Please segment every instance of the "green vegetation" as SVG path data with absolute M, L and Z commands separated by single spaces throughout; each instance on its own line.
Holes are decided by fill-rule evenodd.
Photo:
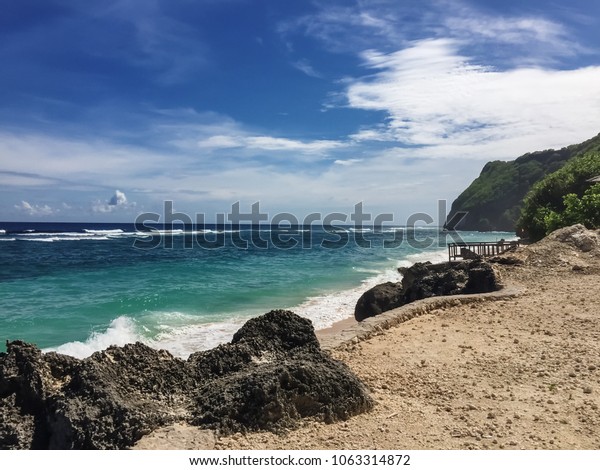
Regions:
M 515 231 L 525 196 L 536 183 L 546 176 L 560 169 L 569 161 L 575 157 L 593 152 L 600 153 L 600 134 L 585 142 L 558 150 L 548 150 L 525 154 L 513 161 L 495 161 L 487 163 L 479 176 L 472 183 L 453 203 L 448 219 L 449 221 L 456 212 L 464 211 L 469 213 L 460 225 L 454 228 L 465 230 L 474 230 L 487 231 L 492 230 Z M 563 203 L 562 198 L 566 192 L 560 194 L 559 207 Z
M 600 184 L 587 182 L 590 178 L 600 175 L 600 152 L 593 151 L 572 159 L 559 170 L 547 176 L 535 185 L 525 198 L 522 212 L 517 224 L 518 229 L 535 241 L 540 239 L 552 231 L 565 226 L 581 223 L 590 228 L 600 228 Z

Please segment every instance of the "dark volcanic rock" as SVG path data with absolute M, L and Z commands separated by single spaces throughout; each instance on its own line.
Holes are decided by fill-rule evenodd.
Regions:
M 150 348 L 140 343 L 110 348 L 82 360 L 54 353 L 43 354 L 35 346 L 18 341 L 7 344 L 7 354 L 0 354 L 0 449 L 54 448 L 67 449 L 116 449 L 130 447 L 142 436 L 161 426 L 183 421 L 226 432 L 255 429 L 279 430 L 294 426 L 297 419 L 308 415 L 330 421 L 346 418 L 371 408 L 372 402 L 365 388 L 346 366 L 321 351 L 311 323 L 288 311 L 273 311 L 250 321 L 236 333 L 232 342 L 212 350 L 193 354 L 187 361 L 175 358 L 168 352 Z
M 470 262 L 444 263 L 434 264 L 428 263 L 417 263 L 409 268 L 402 268 L 401 272 L 403 275 L 402 284 L 404 304 L 417 300 L 434 296 L 459 294 L 464 290 L 469 278 L 468 274 Z
M 468 280 L 462 292 L 461 293 L 469 294 L 490 292 L 501 289 L 494 270 L 490 264 L 485 262 L 480 261 L 478 262 L 472 262 L 468 267 Z
M 345 419 L 370 409 L 373 404 L 362 384 L 345 366 L 324 355 L 317 357 L 298 358 L 284 363 L 276 362 L 265 362 L 255 365 L 244 373 L 225 376 L 205 384 L 199 391 L 193 423 L 203 427 L 218 428 L 226 432 L 266 429 L 276 432 L 288 428 L 295 427 L 298 419 L 310 416 L 332 422 Z
M 222 345 L 211 350 L 198 352 L 191 355 L 188 361 L 201 379 L 210 379 L 239 371 L 248 365 L 263 360 L 283 360 L 300 351 L 305 352 L 320 352 L 320 346 L 310 320 L 300 317 L 289 311 L 275 310 L 264 315 L 249 320 L 234 335 L 231 343 Z
M 387 283 L 376 286 L 363 294 L 356 304 L 355 311 L 355 317 L 358 322 L 367 318 L 420 299 L 436 296 L 490 292 L 500 289 L 494 270 L 489 263 L 477 259 L 475 260 L 434 264 L 428 263 L 417 263 L 408 268 L 399 268 L 403 278 L 400 283 Z
M 233 341 L 214 350 L 194 355 L 190 360 L 195 362 L 198 370 L 211 370 L 215 375 L 214 379 L 207 382 L 199 389 L 193 423 L 205 427 L 216 427 L 227 432 L 261 429 L 276 431 L 294 426 L 299 418 L 310 416 L 321 418 L 328 422 L 344 419 L 370 409 L 373 403 L 362 384 L 345 365 L 322 352 L 310 321 L 299 317 L 288 311 L 274 311 L 249 321 L 234 336 Z
M 0 395 L 4 428 L 0 427 L 0 448 L 115 449 L 130 446 L 145 433 L 182 416 L 172 411 L 185 404 L 192 405 L 191 393 L 195 388 L 195 382 L 187 373 L 185 361 L 173 358 L 168 352 L 154 350 L 140 343 L 125 346 L 121 348 L 113 347 L 82 360 L 54 353 L 43 354 L 33 345 L 17 341 L 7 344 L 7 353 L 0 358 Z
M 365 292 L 359 299 L 355 308 L 355 320 L 360 321 L 371 316 L 377 315 L 383 312 L 400 306 L 404 304 L 403 291 L 401 283 L 387 282 L 378 285 Z
M 48 401 L 48 418 L 50 427 L 49 448 L 118 449 L 130 446 L 144 435 L 159 427 L 186 418 L 185 408 L 191 405 L 191 395 L 197 383 L 188 372 L 185 361 L 175 358 L 166 351 L 153 349 L 139 342 L 119 347 L 111 347 L 104 351 L 95 353 L 90 357 L 82 360 L 72 374 L 69 383 L 62 388 L 61 394 Z
M 25 449 L 29 449 L 34 439 L 35 427 L 35 418 L 31 415 L 21 415 L 19 407 L 15 404 L 16 395 L 14 394 L 4 398 L 0 398 L 0 449 L 14 449 L 18 450 Z

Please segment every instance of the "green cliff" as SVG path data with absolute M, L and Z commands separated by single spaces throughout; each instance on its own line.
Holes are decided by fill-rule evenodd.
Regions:
M 457 226 L 447 226 L 448 229 L 489 231 L 491 230 L 514 231 L 523 205 L 523 199 L 535 183 L 545 176 L 558 170 L 564 166 L 567 161 L 574 157 L 596 150 L 600 151 L 600 134 L 595 137 L 582 143 L 573 145 L 557 150 L 546 150 L 526 154 L 512 161 L 498 161 L 488 162 L 484 167 L 480 175 L 471 184 L 453 203 L 447 219 L 449 223 L 458 212 L 467 212 L 466 216 Z

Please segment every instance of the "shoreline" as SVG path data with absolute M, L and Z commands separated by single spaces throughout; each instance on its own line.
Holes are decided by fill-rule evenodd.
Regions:
M 45 355 L 32 344 L 13 342 L 7 355 L 0 355 L 4 390 L 14 390 L 3 412 L 9 433 L 20 448 L 69 448 L 202 449 L 595 449 L 600 447 L 600 297 L 600 231 L 590 231 L 579 225 L 559 230 L 539 242 L 492 259 L 498 279 L 492 285 L 502 289 L 482 294 L 435 296 L 415 301 L 358 322 L 351 317 L 316 332 L 310 321 L 288 311 L 272 311 L 247 323 L 232 343 L 184 361 L 139 343 L 107 349 L 87 362 L 60 355 Z M 75 429 L 82 424 L 81 405 L 98 414 L 97 399 L 103 404 L 104 425 L 65 435 L 43 416 L 58 412 Z M 140 414 L 124 434 L 107 434 L 103 431 L 122 427 L 122 407 Z M 288 411 L 271 421 L 262 421 L 269 406 Z M 252 409 L 259 421 L 246 421 L 239 408 Z M 19 402 L 17 397 L 31 395 L 39 409 Z M 429 286 L 429 276 L 417 274 L 415 286 Z M 247 382 L 264 391 L 250 396 L 244 390 Z M 298 397 L 314 397 L 316 405 L 298 403 Z M 473 272 L 490 277 L 490 268 L 476 267 Z M 24 374 L 37 380 L 15 380 Z M 32 390 L 28 384 L 38 380 L 40 385 Z M 273 401 L 252 401 L 256 395 Z M 115 383 L 115 376 L 128 379 Z M 232 402 L 221 402 L 226 395 Z M 163 422 L 165 410 L 170 418 Z
M 432 297 L 414 301 L 410 303 L 358 322 L 352 317 L 337 322 L 327 328 L 315 331 L 321 344 L 321 348 L 325 350 L 334 350 L 350 344 L 364 341 L 400 324 L 437 309 L 483 302 L 490 302 L 511 299 L 524 293 L 524 289 L 509 284 L 498 291 L 476 294 L 466 294 Z
M 489 294 L 428 298 L 387 312 L 359 323 L 350 318 L 317 333 L 322 346 L 336 359 L 345 363 L 368 387 L 376 404 L 372 411 L 355 416 L 345 421 L 328 424 L 308 419 L 301 422 L 298 428 L 282 434 L 259 432 L 222 436 L 181 425 L 157 431 L 139 441 L 137 449 L 398 449 L 600 449 L 600 298 L 593 293 L 600 292 L 600 234 L 597 230 L 593 249 L 585 251 L 578 245 L 581 236 L 559 241 L 556 237 L 517 250 L 513 255 L 525 264 L 512 266 L 498 265 L 505 288 Z
M 39 345 L 45 352 L 54 351 L 80 358 L 87 357 L 110 346 L 140 341 L 155 348 L 166 349 L 182 359 L 197 351 L 208 349 L 227 342 L 244 322 L 273 308 L 288 309 L 312 320 L 318 330 L 353 316 L 355 303 L 364 291 L 380 283 L 399 280 L 398 266 L 408 266 L 418 261 L 438 262 L 447 259 L 447 253 L 437 245 L 416 252 L 407 244 L 390 251 L 381 246 L 382 238 L 373 238 L 374 246 L 368 250 L 343 250 L 335 254 L 336 263 L 327 264 L 332 252 L 322 250 L 306 257 L 287 250 L 276 253 L 275 269 L 269 268 L 267 261 L 256 249 L 243 254 L 239 260 L 237 250 L 227 250 L 215 257 L 192 256 L 188 277 L 170 260 L 181 259 L 180 253 L 175 249 L 169 256 L 153 258 L 143 279 L 137 279 L 136 263 L 130 263 L 129 241 L 135 234 L 109 225 L 93 228 L 85 224 L 59 225 L 56 233 L 31 229 L 24 230 L 21 235 L 40 240 L 60 234 L 64 241 L 31 245 L 30 258 L 15 258 L 14 262 L 26 265 L 10 287 L 1 291 L 6 312 L 14 310 L 20 313 L 7 324 L 4 339 L 20 338 Z M 39 275 L 35 253 L 43 249 L 51 265 L 56 266 L 56 282 L 69 285 L 69 289 L 48 289 L 38 304 L 32 304 L 27 293 L 41 287 L 48 288 L 48 278 Z M 85 254 L 75 265 L 63 266 L 62 250 L 80 249 L 85 246 Z M 113 250 L 118 261 L 111 268 L 111 276 L 105 276 L 103 253 L 106 248 Z M 7 252 L 8 264 L 24 245 L 13 243 Z M 317 228 L 312 236 L 316 245 L 324 235 Z M 24 320 L 28 316 L 39 319 L 34 326 Z M 466 232 L 460 236 L 469 240 L 479 235 Z M 487 234 L 485 239 L 497 239 L 501 234 Z M 175 247 L 181 247 L 182 238 L 174 238 Z M 103 241 L 94 241 L 97 235 L 104 235 Z M 427 231 L 428 236 L 436 237 L 436 231 Z M 78 275 L 81 268 L 86 276 Z M 83 291 L 90 295 L 76 295 Z M 68 328 L 63 327 L 68 318 Z

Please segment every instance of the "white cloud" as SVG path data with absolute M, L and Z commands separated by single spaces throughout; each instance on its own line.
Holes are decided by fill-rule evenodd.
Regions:
M 281 23 L 278 28 L 279 32 L 286 37 L 294 33 L 299 32 L 318 39 L 329 49 L 336 52 L 354 51 L 358 48 L 362 48 L 393 41 L 397 43 L 401 41 L 403 33 L 399 25 L 402 21 L 404 11 L 410 9 L 395 2 L 369 2 L 361 1 L 355 5 L 341 6 L 326 2 L 316 3 L 319 9 L 316 13 L 303 16 L 291 21 Z
M 254 136 L 245 138 L 246 145 L 250 148 L 263 150 L 282 151 L 296 151 L 308 153 L 320 153 L 345 146 L 343 142 L 328 140 L 317 140 L 305 142 L 297 140 L 267 136 Z
M 126 205 L 127 203 L 127 199 L 124 193 L 118 190 L 115 190 L 115 193 L 109 200 L 107 205 L 116 206 Z
M 506 47 L 504 54 L 511 58 L 514 63 L 551 63 L 559 57 L 570 56 L 590 51 L 576 41 L 575 36 L 564 24 L 544 16 L 525 15 L 505 16 L 498 14 L 491 15 L 483 13 L 463 3 L 450 10 L 450 15 L 442 17 L 442 25 L 445 30 L 442 35 L 461 39 L 478 46 L 486 43 L 496 49 Z
M 126 196 L 121 190 L 116 190 L 112 197 L 105 202 L 97 201 L 93 204 L 92 209 L 94 212 L 103 213 L 109 213 L 121 209 L 127 209 L 136 207 L 136 202 L 129 203 Z
M 67 175 L 69 179 L 89 188 L 89 184 L 103 180 L 110 181 L 123 178 L 127 175 L 135 175 L 137 171 L 162 171 L 169 161 L 167 156 L 139 147 L 133 147 L 103 140 L 70 139 L 33 133 L 22 133 L 14 134 L 0 131 L 0 155 L 1 169 L 5 174 L 20 175 L 31 175 L 32 168 L 36 171 L 37 179 L 42 180 L 44 184 L 57 183 Z
M 299 70 L 305 74 L 310 77 L 317 78 L 322 78 L 321 73 L 317 72 L 307 59 L 302 59 L 292 63 L 292 66 Z
M 470 34 L 502 42 L 514 44 L 521 44 L 527 41 L 537 41 L 550 43 L 562 48 L 567 36 L 564 27 L 560 24 L 546 19 L 533 17 L 514 17 L 510 18 L 477 14 L 463 17 L 451 16 L 444 22 L 450 30 L 458 35 Z
M 510 62 L 532 64 L 551 63 L 559 58 L 587 52 L 595 55 L 595 50 L 584 47 L 575 40 L 576 32 L 570 30 L 563 24 L 550 16 L 557 9 L 553 4 L 537 15 L 532 8 L 526 13 L 510 15 L 500 13 L 497 8 L 495 14 L 487 13 L 474 2 L 455 0 L 421 0 L 417 2 L 399 2 L 395 0 L 363 0 L 342 6 L 331 2 L 315 2 L 317 9 L 314 13 L 280 24 L 279 29 L 289 43 L 294 34 L 303 34 L 319 40 L 327 49 L 337 52 L 356 52 L 372 48 L 389 52 L 413 40 L 447 37 L 462 41 L 480 51 L 484 49 L 486 54 L 492 54 Z
M 42 205 L 35 204 L 31 204 L 28 202 L 23 200 L 20 204 L 15 205 L 14 208 L 19 211 L 24 212 L 31 216 L 49 216 L 55 214 L 59 210 L 55 210 L 46 204 Z
M 197 142 L 198 147 L 208 149 L 224 149 L 240 147 L 244 146 L 243 140 L 239 138 L 234 136 L 224 135 L 213 135 Z
M 339 165 L 346 166 L 350 166 L 356 163 L 362 162 L 364 160 L 362 159 L 352 159 L 342 160 L 338 159 L 334 161 L 334 164 Z
M 379 125 L 371 128 L 364 128 L 360 130 L 356 133 L 349 135 L 350 139 L 357 142 L 369 141 L 373 141 L 386 142 L 394 140 L 394 136 L 388 131 L 387 127 L 383 125 Z
M 260 135 L 213 135 L 197 142 L 197 146 L 203 149 L 226 149 L 241 148 L 250 150 L 267 151 L 297 152 L 307 154 L 319 154 L 331 150 L 347 146 L 348 144 L 344 142 L 331 140 L 323 140 L 303 141 L 279 137 Z
M 597 133 L 600 119 L 600 67 L 589 67 L 573 70 L 559 70 L 536 68 L 518 68 L 502 71 L 486 65 L 477 64 L 459 53 L 460 42 L 450 39 L 415 41 L 407 48 L 388 54 L 371 50 L 363 54 L 366 66 L 376 71 L 372 76 L 354 81 L 347 89 L 348 105 L 353 108 L 382 111 L 388 114 L 385 129 L 377 131 L 372 129 L 359 135 L 360 139 L 387 140 L 391 135 L 399 144 L 426 148 L 405 150 L 400 152 L 439 157 L 461 155 L 481 158 L 481 152 L 485 149 L 484 158 L 514 157 L 531 149 L 557 147 L 580 141 Z

